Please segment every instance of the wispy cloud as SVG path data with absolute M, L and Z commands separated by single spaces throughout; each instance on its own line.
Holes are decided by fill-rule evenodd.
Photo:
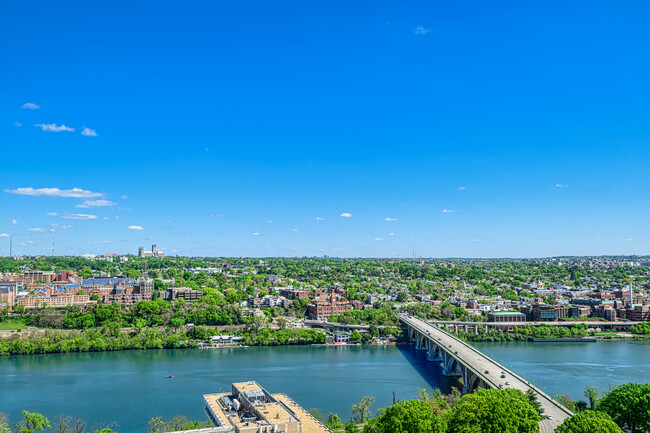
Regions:
M 399 220 L 396 218 L 387 217 L 383 220 L 386 221 L 390 222 L 397 221 Z
M 254 236 L 260 236 L 260 233 L 259 232 L 255 232 L 251 234 Z
M 474 239 L 473 242 L 480 242 L 480 239 Z
M 112 201 L 101 199 L 97 200 L 87 200 L 82 203 L 75 206 L 77 208 L 91 208 L 104 207 L 115 206 L 117 203 L 112 202 Z
M 293 232 L 297 232 L 300 230 L 297 228 L 292 228 L 291 231 Z
M 144 229 L 142 226 L 138 225 L 131 225 L 127 227 L 129 228 L 127 229 L 137 231 L 145 230 Z
M 40 108 L 40 106 L 34 103 L 30 102 L 24 104 L 20 107 L 24 109 L 35 110 Z
M 41 233 L 45 231 L 44 229 L 40 228 L 29 228 L 28 231 L 33 232 Z
M 46 124 L 35 124 L 36 127 L 41 127 L 42 131 L 49 132 L 60 132 L 64 131 L 67 132 L 71 132 L 75 131 L 75 128 L 69 127 L 63 124 L 59 125 L 55 123 L 50 123 Z
M 441 211 L 443 213 L 456 213 L 457 211 L 458 210 L 450 209 L 446 209 L 446 208 Z
M 391 233 L 393 232 L 389 233 L 389 236 L 394 236 L 395 234 L 396 233 Z
M 414 34 L 419 35 L 425 35 L 430 32 L 432 31 L 429 29 L 424 28 L 422 25 L 417 25 L 414 31 Z
M 465 190 L 468 188 L 465 186 L 460 186 L 456 189 L 461 190 Z
M 345 212 L 340 214 L 340 217 L 347 218 L 351 218 L 353 215 L 351 213 Z
M 22 125 L 23 124 L 17 121 L 15 121 L 14 124 L 15 127 L 21 127 Z
M 631 241 L 634 239 L 630 238 L 626 238 L 625 241 Z
M 322 221 L 325 219 L 322 217 L 315 217 L 314 220 L 317 221 Z
M 84 190 L 79 188 L 75 188 L 66 190 L 62 190 L 58 188 L 42 188 L 22 187 L 13 190 L 9 189 L 4 190 L 5 193 L 30 196 L 62 197 L 71 198 L 90 198 L 103 197 L 102 193 L 93 192 L 88 190 Z
M 127 199 L 130 198 L 126 195 L 121 195 L 120 198 L 123 199 Z
M 555 186 L 555 188 L 567 188 L 568 186 L 568 184 L 562 184 L 556 183 Z
M 383 241 L 383 239 L 378 237 L 376 237 L 375 236 L 374 241 Z
M 73 225 L 69 224 L 51 223 L 53 224 L 50 224 L 51 227 L 59 229 L 70 229 L 74 227 Z
M 92 137 L 97 137 L 98 135 L 95 130 L 84 126 L 81 132 L 81 135 Z
M 221 218 L 222 216 L 222 214 L 212 214 L 211 213 L 210 218 Z
M 7 233 L 0 233 L 0 238 L 8 238 L 11 236 Z
M 81 220 L 94 220 L 98 219 L 98 216 L 90 214 L 76 213 L 67 213 L 66 211 L 66 213 L 59 215 L 62 219 Z
M 14 219 L 9 223 L 12 225 L 17 225 L 18 223 L 16 219 Z

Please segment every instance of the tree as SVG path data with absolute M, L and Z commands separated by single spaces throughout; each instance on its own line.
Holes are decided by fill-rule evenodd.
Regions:
M 501 390 L 497 389 L 479 389 L 474 393 L 463 396 L 449 413 L 448 422 L 449 431 L 456 433 L 539 433 L 538 425 L 539 415 L 529 403 L 528 399 L 524 393 L 518 390 L 512 389 Z
M 609 415 L 599 411 L 583 411 L 565 420 L 563 424 L 557 428 L 556 427 L 555 433 L 624 433 L 621 429 L 612 419 Z
M 332 413 L 330 412 L 327 419 L 325 424 L 328 428 L 332 430 L 341 428 L 343 426 L 341 421 L 339 417 L 336 413 Z M 2 432 L 0 431 L 0 433 L 4 433 Z
M 345 426 L 345 432 L 348 433 L 355 433 L 359 432 L 359 428 L 353 423 L 350 423 Z
M 531 388 L 527 390 L 525 394 L 528 401 L 532 408 L 541 416 L 541 415 L 544 411 L 540 402 L 538 401 L 537 394 L 532 388 Z
M 358 403 L 352 405 L 353 420 L 357 423 L 363 423 L 370 418 L 371 414 L 371 410 L 370 408 L 375 401 L 375 397 L 371 395 L 369 395 L 362 397 L 362 400 Z
M 599 409 L 606 413 L 622 428 L 629 428 L 633 433 L 646 432 L 650 432 L 650 384 L 627 383 L 616 388 L 608 392 L 600 401 Z
M 161 416 L 151 418 L 148 423 L 149 429 L 148 428 L 148 433 L 160 433 L 165 424 Z
M 421 400 L 408 400 L 406 401 L 401 401 L 386 409 L 384 413 L 378 418 L 375 424 L 376 431 L 379 433 L 409 433 L 416 432 L 439 433 L 445 433 L 446 429 L 446 424 L 440 415 L 434 414 L 432 406 L 425 401 Z
M 20 433 L 32 433 L 36 431 L 41 430 L 52 429 L 49 421 L 46 417 L 39 413 L 31 413 L 27 411 L 22 410 L 23 419 L 18 425 Z
M 595 410 L 600 396 L 600 391 L 595 387 L 590 385 L 585 387 L 584 395 L 587 399 L 589 403 L 589 407 L 591 410 Z
M 8 415 L 4 413 L 0 413 L 0 433 L 11 433 L 11 430 L 8 423 Z
M 325 418 L 322 412 L 319 408 L 312 408 L 308 410 L 309 415 L 310 414 L 316 419 L 321 422 L 321 423 L 325 421 Z
M 354 330 L 350 335 L 350 341 L 355 342 L 353 343 L 358 343 L 361 341 L 362 337 L 360 333 L 356 330 Z
M 569 395 L 565 394 L 555 395 L 555 399 L 570 410 L 572 411 L 576 411 L 576 402 L 573 401 Z

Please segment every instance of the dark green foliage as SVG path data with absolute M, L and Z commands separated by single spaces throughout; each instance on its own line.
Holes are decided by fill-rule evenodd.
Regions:
M 589 411 L 580 412 L 564 421 L 564 423 L 555 430 L 555 433 L 623 433 L 620 427 L 612 420 L 610 416 L 602 412 L 589 410 Z
M 448 420 L 449 431 L 456 433 L 539 433 L 538 423 L 539 416 L 529 403 L 527 398 L 521 391 L 512 389 L 500 390 L 492 389 L 488 390 L 480 389 L 474 393 L 463 396 L 456 405 L 449 413 Z
M 399 402 L 388 408 L 385 411 L 374 423 L 374 431 L 378 433 L 411 433 L 415 432 L 438 433 L 446 433 L 446 425 L 441 416 L 435 414 L 430 404 L 421 400 L 409 400 Z
M 622 428 L 630 429 L 634 433 L 645 433 L 650 432 L 650 384 L 627 383 L 616 388 L 608 392 L 599 402 L 599 409 L 607 414 Z

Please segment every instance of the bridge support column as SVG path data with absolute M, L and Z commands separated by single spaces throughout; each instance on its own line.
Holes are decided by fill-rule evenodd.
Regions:
M 462 372 L 460 370 L 460 363 L 452 356 L 447 352 L 443 350 L 443 370 L 442 372 L 444 376 L 462 376 Z
M 416 344 L 415 349 L 420 351 L 427 350 L 427 339 L 423 335 L 418 333 L 416 336 Z
M 441 350 L 436 344 L 432 343 L 429 344 L 429 349 L 427 352 L 427 361 L 440 362 L 443 360 L 440 354 Z

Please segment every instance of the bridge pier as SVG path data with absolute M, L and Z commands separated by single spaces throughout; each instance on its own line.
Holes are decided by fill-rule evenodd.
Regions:
M 443 369 L 442 374 L 445 376 L 462 376 L 461 365 L 452 355 L 445 351 L 441 354 L 443 355 Z
M 439 362 L 443 361 L 443 359 L 441 355 L 440 356 L 441 351 L 440 347 L 434 343 L 429 345 L 430 346 L 428 351 L 427 352 L 427 361 Z

